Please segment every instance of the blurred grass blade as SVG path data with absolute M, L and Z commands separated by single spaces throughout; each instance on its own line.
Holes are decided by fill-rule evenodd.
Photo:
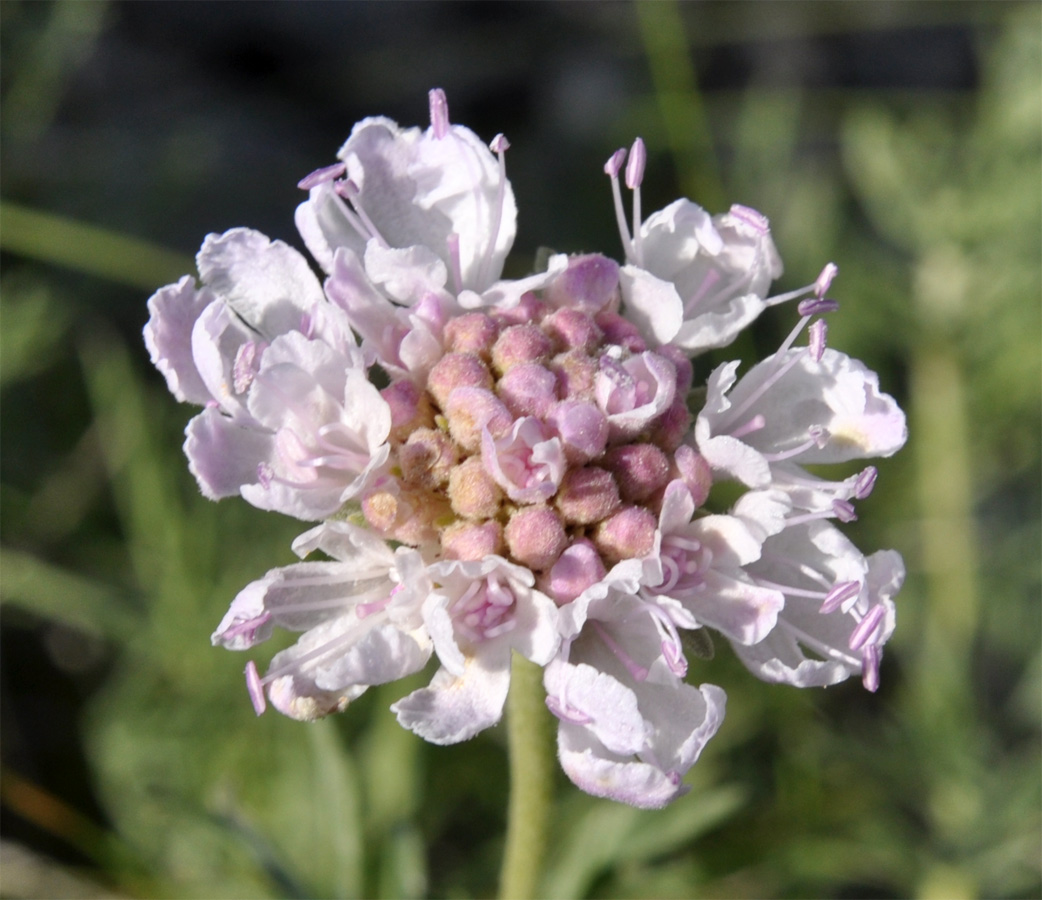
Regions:
M 624 806 L 598 802 L 581 818 L 571 821 L 561 844 L 560 852 L 549 868 L 544 893 L 547 898 L 572 898 L 586 896 L 591 885 L 604 872 L 622 864 L 641 864 L 674 851 L 692 842 L 735 812 L 745 802 L 745 792 L 734 786 L 723 786 L 715 789 L 704 790 L 662 810 L 643 811 Z
M 320 829 L 316 835 L 315 864 L 320 867 L 324 862 L 328 867 L 321 880 L 338 897 L 363 897 L 363 820 L 358 772 L 350 755 L 338 735 L 335 722 L 327 719 L 309 726 L 314 766 L 315 788 L 313 803 L 314 819 Z
M 695 199 L 701 205 L 713 211 L 722 210 L 725 204 L 724 192 L 710 129 L 701 95 L 698 89 L 696 73 L 679 3 L 674 0 L 660 0 L 660 2 L 635 2 L 634 8 L 648 60 L 655 92 L 682 193 Z
M 6 275 L 0 283 L 0 294 L 3 298 L 2 328 L 0 328 L 0 386 L 6 387 L 18 381 L 30 378 L 53 363 L 57 355 L 57 350 L 66 333 L 71 318 L 66 308 L 55 302 L 45 284 L 39 281 Z
M 146 241 L 51 213 L 43 212 L 5 201 L 0 206 L 0 248 L 5 251 L 111 280 L 132 287 L 150 291 L 163 284 L 171 282 L 194 270 L 194 262 L 191 257 L 171 251 Z
M 106 436 L 101 445 L 138 584 L 158 587 L 179 583 L 181 565 L 184 558 L 181 510 L 164 449 L 158 446 L 154 415 L 149 414 L 149 395 L 132 367 L 126 348 L 117 337 L 99 333 L 84 339 L 80 351 L 83 372 L 99 433 Z
M 46 562 L 30 554 L 6 548 L 0 554 L 0 603 L 16 605 L 33 613 L 71 626 L 91 635 L 121 643 L 140 627 L 140 619 L 121 591 Z

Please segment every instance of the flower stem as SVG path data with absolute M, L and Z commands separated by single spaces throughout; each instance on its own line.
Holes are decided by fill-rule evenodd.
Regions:
M 537 896 L 546 841 L 552 791 L 553 763 L 549 712 L 545 706 L 541 668 L 515 653 L 513 657 L 507 719 L 510 777 L 510 792 L 506 838 L 499 893 L 500 900 L 528 900 Z

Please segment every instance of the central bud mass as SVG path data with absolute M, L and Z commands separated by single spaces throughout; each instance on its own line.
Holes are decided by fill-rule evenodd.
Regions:
M 444 352 L 423 379 L 400 378 L 382 392 L 392 411 L 391 451 L 386 473 L 362 499 L 367 524 L 387 538 L 431 550 L 445 559 L 477 560 L 496 553 L 535 572 L 541 588 L 559 603 L 569 603 L 588 581 L 593 584 L 613 563 L 651 553 L 663 491 L 670 480 L 683 476 L 684 447 L 676 453 L 691 420 L 685 401 L 692 372 L 672 346 L 650 350 L 640 333 L 619 316 L 619 267 L 601 256 L 572 257 L 567 268 L 539 294 L 529 291 L 514 308 L 462 314 L 445 322 L 440 337 Z

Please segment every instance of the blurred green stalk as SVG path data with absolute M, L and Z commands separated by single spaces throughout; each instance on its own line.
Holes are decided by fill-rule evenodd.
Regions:
M 500 880 L 499 900 L 530 900 L 538 895 L 547 838 L 553 779 L 553 759 L 549 713 L 544 702 L 542 668 L 515 653 L 513 657 L 507 715 L 510 787 L 506 841 Z
M 39 211 L 5 201 L 0 206 L 0 247 L 5 251 L 111 280 L 135 288 L 151 292 L 160 284 L 174 281 L 195 268 L 192 258 L 145 241 L 92 225 L 81 223 L 59 215 Z
M 695 69 L 679 4 L 673 0 L 655 0 L 655 2 L 635 2 L 634 7 L 650 69 L 653 84 L 682 195 L 698 198 L 700 205 L 713 210 L 724 208 L 725 198 L 711 133 L 701 95 L 698 89 Z

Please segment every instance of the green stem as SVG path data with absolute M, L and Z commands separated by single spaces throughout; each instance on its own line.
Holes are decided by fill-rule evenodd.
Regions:
M 551 800 L 553 758 L 551 738 L 551 717 L 545 705 L 542 681 L 542 668 L 515 654 L 513 658 L 507 716 L 510 780 L 510 793 L 506 839 L 499 894 L 500 900 L 528 900 L 537 896 L 546 842 Z

